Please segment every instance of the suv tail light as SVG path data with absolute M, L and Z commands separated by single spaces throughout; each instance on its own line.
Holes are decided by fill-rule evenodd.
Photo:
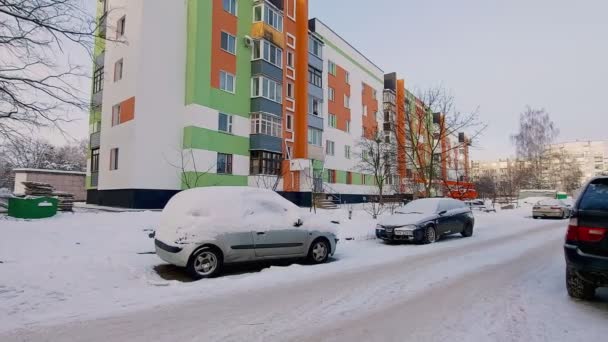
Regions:
M 596 242 L 602 241 L 607 234 L 608 230 L 603 228 L 582 227 L 578 225 L 578 218 L 572 218 L 569 225 L 568 230 L 566 237 L 566 241 Z

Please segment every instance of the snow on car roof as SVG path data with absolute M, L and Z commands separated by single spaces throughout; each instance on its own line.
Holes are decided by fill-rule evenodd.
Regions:
M 157 238 L 168 243 L 184 243 L 211 240 L 221 234 L 230 233 L 255 231 L 267 231 L 293 228 L 295 223 L 302 219 L 298 207 L 275 192 L 270 190 L 248 187 L 208 187 L 187 190 L 179 193 L 172 198 L 162 212 L 159 228 L 157 230 Z M 313 224 L 319 224 L 313 220 L 308 220 L 303 229 Z

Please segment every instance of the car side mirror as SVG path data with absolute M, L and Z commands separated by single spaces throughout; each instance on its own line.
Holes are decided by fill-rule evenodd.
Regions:
M 442 210 L 444 211 L 441 211 L 437 214 L 441 216 L 442 216 L 446 214 L 447 212 L 447 210 Z
M 303 226 L 304 222 L 300 219 L 299 219 L 294 223 L 294 227 L 299 227 Z

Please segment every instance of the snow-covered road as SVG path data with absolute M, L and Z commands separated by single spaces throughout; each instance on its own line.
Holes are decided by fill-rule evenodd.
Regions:
M 106 313 L 104 319 L 78 314 L 75 322 L 61 323 L 53 326 L 29 325 L 24 328 L 0 333 L 0 341 L 219 341 L 320 340 L 353 341 L 357 340 L 432 341 L 535 341 L 604 340 L 608 333 L 608 293 L 603 291 L 595 303 L 575 302 L 567 297 L 564 285 L 564 265 L 562 247 L 565 221 L 535 221 L 515 213 L 480 217 L 476 236 L 470 239 L 449 238 L 429 246 L 388 246 L 375 241 L 359 241 L 343 244 L 335 262 L 313 267 L 299 265 L 275 268 L 262 272 L 229 277 L 180 286 L 169 292 L 156 291 L 158 305 L 152 306 L 156 298 L 147 296 L 148 306 L 134 311 Z

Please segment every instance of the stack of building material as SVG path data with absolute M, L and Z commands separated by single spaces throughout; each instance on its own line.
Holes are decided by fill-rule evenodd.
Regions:
M 73 211 L 73 205 L 75 200 L 74 195 L 69 193 L 63 192 L 53 192 L 53 196 L 58 198 L 58 210 L 61 211 Z
M 73 204 L 75 201 L 74 195 L 70 193 L 62 192 L 55 192 L 53 186 L 49 184 L 45 183 L 33 182 L 21 182 L 25 187 L 25 196 L 33 196 L 58 197 L 58 211 L 73 211 Z
M 32 182 L 22 182 L 22 183 L 25 187 L 25 195 L 28 196 L 52 196 L 54 189 L 51 185 L 46 183 Z

